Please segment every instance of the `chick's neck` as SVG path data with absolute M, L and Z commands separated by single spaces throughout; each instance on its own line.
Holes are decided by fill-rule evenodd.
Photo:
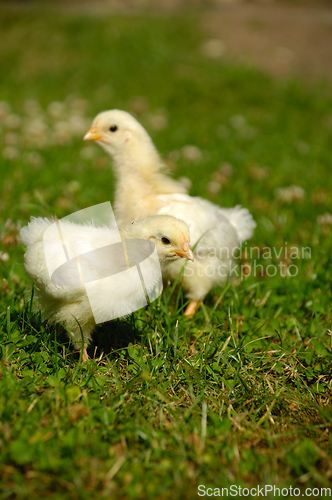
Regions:
M 114 206 L 118 223 L 125 223 L 145 217 L 154 211 L 150 205 L 149 200 L 153 198 L 156 193 L 161 193 L 165 192 L 165 187 L 170 179 L 160 172 L 162 165 L 158 154 L 152 144 L 145 144 L 144 148 L 138 148 L 133 144 L 120 154 L 113 156 L 113 161 L 114 171 L 116 178 L 115 201 Z
M 149 136 L 145 134 L 139 137 L 133 136 L 131 140 L 116 154 L 113 153 L 113 165 L 116 178 L 116 184 L 114 204 L 115 212 L 118 223 L 127 223 L 157 213 L 158 210 L 156 197 L 161 194 L 178 193 L 185 193 L 186 189 L 178 182 L 169 177 L 162 172 L 163 166 L 158 153 L 153 144 Z

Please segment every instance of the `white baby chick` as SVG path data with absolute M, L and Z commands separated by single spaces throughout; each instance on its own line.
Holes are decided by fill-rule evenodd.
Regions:
M 24 256 L 24 267 L 27 274 L 35 282 L 35 296 L 39 307 L 49 321 L 63 324 L 72 338 L 75 348 L 80 349 L 82 345 L 82 333 L 84 341 L 83 360 L 88 359 L 87 348 L 91 339 L 91 334 L 96 325 L 86 289 L 80 281 L 74 286 L 62 286 L 51 280 L 45 256 L 45 247 L 49 259 L 56 259 L 59 253 L 59 245 L 54 236 L 54 241 L 48 239 L 46 248 L 43 238 L 44 232 L 56 221 L 40 217 L 33 218 L 29 224 L 21 229 L 20 234 L 21 240 L 27 251 Z M 154 243 L 157 251 L 162 272 L 174 261 L 183 258 L 192 260 L 193 256 L 189 243 L 189 230 L 185 223 L 171 216 L 152 216 L 127 225 L 119 229 L 122 241 L 135 239 L 148 240 Z M 110 237 L 110 228 L 89 225 L 77 224 L 67 221 L 61 221 L 61 228 L 70 238 L 69 244 L 79 246 L 80 250 L 77 254 L 101 248 L 108 244 Z M 123 308 L 125 303 L 135 302 L 135 285 L 131 280 L 128 285 L 128 278 L 124 278 L 120 283 L 118 279 L 114 288 L 97 290 L 98 308 L 107 311 L 110 317 L 116 318 L 126 314 Z M 105 259 L 96 263 L 96 257 L 92 261 L 92 271 L 102 277 L 108 276 L 102 268 L 110 265 Z M 145 282 L 148 294 L 156 284 L 151 272 L 151 279 Z M 74 272 L 70 275 L 70 269 L 66 271 L 66 279 L 74 279 Z M 97 288 L 102 280 L 96 283 Z
M 234 252 L 242 242 L 251 237 L 256 224 L 248 210 L 239 206 L 229 209 L 221 208 L 202 198 L 189 196 L 183 186 L 163 173 L 163 165 L 150 137 L 142 126 L 129 113 L 119 110 L 112 110 L 99 113 L 83 139 L 97 142 L 112 157 L 116 181 L 114 207 L 115 217 L 119 224 L 157 214 L 166 214 L 178 217 L 188 225 L 190 232 L 190 241 L 194 251 L 195 260 L 188 263 L 182 278 L 182 284 L 187 296 L 191 301 L 184 314 L 192 315 L 212 287 L 223 285 L 228 278 Z M 174 262 L 165 270 L 164 277 L 174 281 L 181 269 L 181 264 Z

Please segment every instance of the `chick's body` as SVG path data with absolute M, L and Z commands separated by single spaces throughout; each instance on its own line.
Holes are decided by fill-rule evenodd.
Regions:
M 35 282 L 35 296 L 39 307 L 50 321 L 63 324 L 71 335 L 76 348 L 81 349 L 83 333 L 84 347 L 84 358 L 87 358 L 86 348 L 90 341 L 92 332 L 96 325 L 95 318 L 96 310 L 92 311 L 86 289 L 83 283 L 75 283 L 75 273 L 77 266 L 73 258 L 74 266 L 66 266 L 65 280 L 73 286 L 63 286 L 51 279 L 47 262 L 58 259 L 59 247 L 57 230 L 48 233 L 46 245 L 43 236 L 46 230 L 56 225 L 52 219 L 34 218 L 29 224 L 21 229 L 20 237 L 27 250 L 24 259 L 24 267 L 26 272 Z M 155 243 L 162 272 L 171 263 L 180 258 L 193 258 L 189 243 L 189 230 L 185 223 L 171 216 L 157 216 L 144 219 L 133 224 L 123 226 L 120 230 L 122 240 L 143 239 Z M 109 261 L 93 258 L 87 264 L 85 271 L 96 280 L 98 299 L 97 312 L 106 310 L 110 317 L 120 317 L 127 314 L 126 309 L 136 303 L 138 294 L 141 290 L 140 285 L 138 290 L 127 277 L 117 279 L 115 288 L 103 285 L 102 278 L 108 274 L 104 268 L 109 265 Z M 91 224 L 84 225 L 61 221 L 61 231 L 67 235 L 68 249 L 73 255 L 93 255 L 88 252 L 104 248 L 118 237 L 117 230 L 104 227 L 97 227 Z M 157 283 L 159 275 L 151 270 L 148 280 L 145 284 L 148 294 Z M 112 254 L 112 265 L 114 270 L 121 270 L 121 256 Z
M 187 263 L 182 282 L 187 297 L 193 300 L 193 307 L 189 307 L 188 313 L 192 313 L 198 302 L 205 297 L 212 287 L 224 284 L 228 277 L 234 251 L 244 241 L 252 236 L 253 230 L 256 225 L 247 209 L 237 206 L 230 209 L 222 208 L 202 198 L 189 196 L 183 186 L 163 173 L 163 164 L 147 132 L 130 114 L 119 110 L 113 110 L 99 113 L 85 136 L 85 140 L 96 140 L 112 158 L 116 181 L 114 207 L 117 221 L 125 222 L 156 214 L 165 214 L 178 217 L 188 225 L 190 232 L 190 241 L 194 249 L 195 261 Z M 174 280 L 182 268 L 181 264 L 174 262 L 165 271 L 164 277 Z

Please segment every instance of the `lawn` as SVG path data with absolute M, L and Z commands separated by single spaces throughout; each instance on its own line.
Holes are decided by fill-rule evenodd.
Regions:
M 122 13 L 74 7 L 66 9 L 21 4 L 1 4 L 0 85 L 0 190 L 0 355 L 0 499 L 102 499 L 192 499 L 227 488 L 254 488 L 274 485 L 291 497 L 290 488 L 310 498 L 325 497 L 318 489 L 331 486 L 332 470 L 331 408 L 332 228 L 332 91 L 325 81 L 310 85 L 298 80 L 274 80 L 252 68 L 224 58 L 207 57 L 209 34 L 201 30 L 201 11 L 154 14 L 132 11 Z M 253 238 L 243 247 L 235 274 L 225 289 L 214 289 L 193 319 L 185 320 L 182 314 L 186 301 L 179 287 L 167 288 L 159 299 L 126 319 L 98 325 L 90 351 L 91 361 L 82 364 L 59 326 L 46 324 L 40 314 L 34 314 L 32 285 L 23 268 L 24 247 L 19 243 L 18 230 L 32 216 L 63 216 L 92 205 L 113 199 L 114 182 L 110 160 L 98 146 L 81 141 L 97 112 L 113 108 L 124 109 L 135 114 L 151 135 L 172 176 L 192 182 L 191 192 L 228 208 L 239 203 L 250 210 L 258 224 Z

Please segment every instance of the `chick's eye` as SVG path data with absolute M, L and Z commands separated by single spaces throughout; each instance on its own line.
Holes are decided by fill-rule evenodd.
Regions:
M 170 244 L 170 240 L 167 238 L 163 237 L 161 240 L 163 244 L 168 245 Z
M 118 127 L 116 125 L 112 125 L 109 130 L 112 132 L 115 132 L 116 131 Z

